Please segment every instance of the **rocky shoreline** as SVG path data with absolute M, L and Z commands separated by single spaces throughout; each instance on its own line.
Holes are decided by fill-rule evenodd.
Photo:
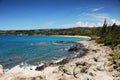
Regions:
M 24 69 L 19 67 L 21 66 L 17 66 L 13 68 L 7 72 L 3 73 L 2 66 L 0 66 L 0 80 L 118 80 L 120 79 L 119 72 L 120 71 L 116 71 L 113 66 L 114 66 L 112 62 L 108 60 L 109 54 L 110 53 L 113 51 L 108 47 L 95 43 L 95 41 L 80 41 L 76 42 L 79 44 L 79 43 L 83 45 L 85 50 L 81 49 L 84 51 L 87 51 L 82 53 L 85 53 L 87 53 L 86 54 L 75 57 L 71 59 L 63 59 L 63 60 L 59 62 L 55 62 L 58 64 L 56 65 L 51 63 L 46 65 L 47 66 L 43 65 L 40 67 L 35 68 L 37 69 Z M 80 52 L 81 54 L 82 52 L 79 47 L 81 46 L 77 46 L 77 45 L 70 48 L 69 51 L 75 51 L 73 50 Z

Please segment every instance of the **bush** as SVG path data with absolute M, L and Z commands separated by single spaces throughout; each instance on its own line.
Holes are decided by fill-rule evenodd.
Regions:
M 120 59 L 120 52 L 114 52 L 109 55 L 113 58 L 111 59 Z

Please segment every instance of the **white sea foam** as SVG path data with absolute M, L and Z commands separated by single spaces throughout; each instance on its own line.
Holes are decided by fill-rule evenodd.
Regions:
M 53 63 L 55 63 L 55 64 L 60 62 L 64 59 L 66 59 L 66 57 L 64 57 L 57 60 L 54 60 Z
M 45 63 L 40 63 L 39 66 L 43 66 L 44 64 Z

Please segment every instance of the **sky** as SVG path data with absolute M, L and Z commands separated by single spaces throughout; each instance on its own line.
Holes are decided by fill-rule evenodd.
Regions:
M 0 30 L 20 30 L 39 29 L 45 29 L 62 28 L 81 27 L 95 27 L 102 26 L 103 22 L 106 17 L 107 21 L 108 25 L 112 25 L 114 23 L 120 25 L 120 0 L 0 0 Z

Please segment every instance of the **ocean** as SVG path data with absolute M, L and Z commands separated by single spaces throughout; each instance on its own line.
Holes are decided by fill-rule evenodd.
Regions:
M 22 64 L 24 63 L 28 65 L 35 65 L 39 64 L 43 62 L 50 62 L 50 61 L 59 59 L 63 57 L 73 56 L 72 55 L 68 50 L 70 46 L 74 45 L 75 43 L 72 42 L 84 40 L 89 40 L 89 38 L 81 38 L 75 37 L 59 36 L 24 36 L 8 35 L 1 35 L 0 38 L 0 64 L 4 66 L 3 67 L 7 69 L 7 68 L 9 69 L 17 65 L 22 63 Z

